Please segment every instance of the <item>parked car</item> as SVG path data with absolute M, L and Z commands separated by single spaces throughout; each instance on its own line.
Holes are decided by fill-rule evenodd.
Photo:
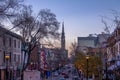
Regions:
M 68 74 L 66 74 L 65 73 L 64 78 L 69 78 Z
M 73 75 L 72 80 L 80 80 L 78 76 L 74 76 Z
M 65 72 L 62 72 L 61 75 L 65 75 Z
M 55 72 L 54 75 L 56 77 L 59 75 L 58 72 Z
M 62 77 L 60 78 L 58 79 L 60 80 L 64 80 L 66 79 Z

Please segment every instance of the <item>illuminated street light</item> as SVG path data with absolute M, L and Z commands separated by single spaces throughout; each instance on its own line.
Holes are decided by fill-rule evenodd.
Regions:
M 88 54 L 86 57 L 87 60 L 90 58 Z
M 6 55 L 5 57 L 7 60 L 10 59 L 10 56 Z
M 7 60 L 6 67 L 7 72 L 8 76 L 7 74 L 7 80 L 9 80 L 9 76 L 8 67 L 8 60 L 10 59 L 10 55 L 8 54 L 7 54 L 5 56 L 6 62 Z
M 87 65 L 87 80 L 88 80 L 88 67 L 89 69 L 88 63 L 89 57 L 90 59 L 89 55 L 86 55 Z

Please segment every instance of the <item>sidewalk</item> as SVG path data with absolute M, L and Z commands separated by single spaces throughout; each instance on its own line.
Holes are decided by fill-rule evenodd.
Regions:
M 87 80 L 85 77 L 83 80 Z M 87 79 L 90 80 L 94 80 L 92 79 Z

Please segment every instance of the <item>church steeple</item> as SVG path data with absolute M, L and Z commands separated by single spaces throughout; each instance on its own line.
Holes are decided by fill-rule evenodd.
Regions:
M 65 38 L 64 25 L 64 21 L 62 24 L 62 28 L 61 41 L 61 48 L 64 49 L 65 49 Z
M 64 21 L 62 24 L 62 33 L 64 36 Z

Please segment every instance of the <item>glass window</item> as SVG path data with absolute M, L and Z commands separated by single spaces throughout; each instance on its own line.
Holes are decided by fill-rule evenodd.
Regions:
M 20 41 L 18 41 L 18 48 L 20 48 Z
M 18 55 L 18 62 L 20 62 L 20 55 Z
M 9 47 L 11 47 L 11 38 L 9 38 Z
M 3 61 L 5 64 L 5 51 L 3 51 L 3 56 L 4 54 Z
M 11 59 L 12 55 L 10 51 L 10 60 L 9 60 L 11 63 Z
M 14 40 L 14 48 L 16 48 L 16 40 Z
M 14 54 L 14 60 L 16 63 L 16 54 Z
M 3 44 L 5 47 L 5 36 L 3 36 Z

